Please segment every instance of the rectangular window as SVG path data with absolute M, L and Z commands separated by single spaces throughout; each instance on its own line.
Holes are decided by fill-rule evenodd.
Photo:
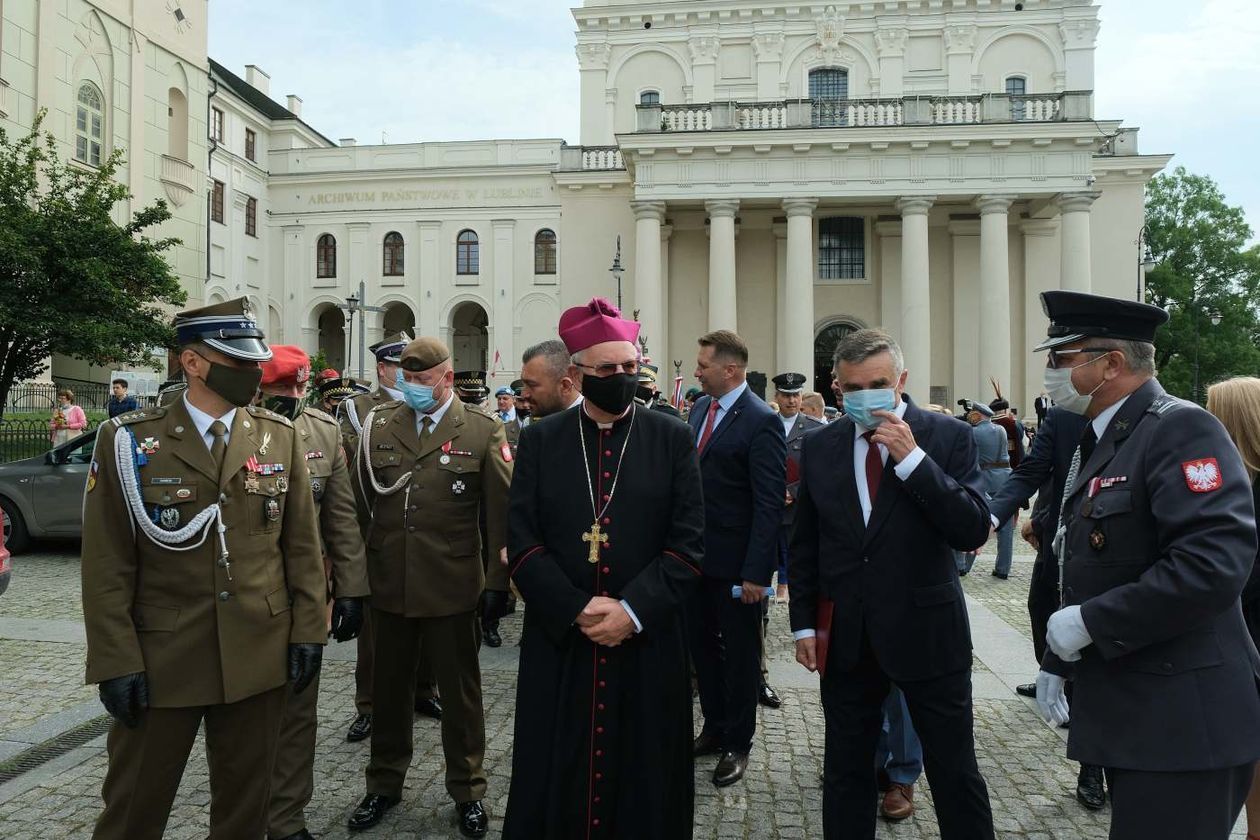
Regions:
M 245 230 L 246 234 L 252 237 L 257 237 L 257 232 L 256 224 L 257 220 L 257 202 L 256 198 L 250 197 L 246 199 L 245 216 Z
M 224 112 L 217 108 L 212 108 L 211 138 L 217 142 L 222 143 L 224 136 Z
M 211 217 L 213 221 L 222 224 L 224 223 L 225 185 L 223 182 L 214 179 L 211 200 Z
M 865 252 L 864 219 L 860 217 L 829 217 L 819 219 L 818 270 L 819 279 L 860 279 L 865 277 Z
M 1010 77 L 1005 80 L 1005 93 L 1012 98 L 1010 102 L 1012 121 L 1023 121 L 1026 116 L 1026 102 L 1024 98 L 1026 94 L 1026 79 L 1019 77 Z
M 245 128 L 245 155 L 248 160 L 252 161 L 256 161 L 256 134 L 252 129 Z

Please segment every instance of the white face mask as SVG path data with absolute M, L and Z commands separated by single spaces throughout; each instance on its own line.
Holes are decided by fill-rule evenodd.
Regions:
M 1087 394 L 1080 394 L 1072 383 L 1071 374 L 1076 368 L 1091 364 L 1106 356 L 1104 354 L 1079 365 L 1066 368 L 1045 368 L 1043 375 L 1043 382 L 1045 390 L 1055 405 L 1073 414 L 1084 415 L 1092 401 L 1093 395 L 1106 381 L 1102 381 Z

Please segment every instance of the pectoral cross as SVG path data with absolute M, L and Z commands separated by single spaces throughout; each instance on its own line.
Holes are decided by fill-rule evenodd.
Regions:
M 588 562 L 594 564 L 599 562 L 599 552 L 602 545 L 607 544 L 609 538 L 607 534 L 602 533 L 598 522 L 596 521 L 587 533 L 582 534 L 581 539 L 589 544 Z

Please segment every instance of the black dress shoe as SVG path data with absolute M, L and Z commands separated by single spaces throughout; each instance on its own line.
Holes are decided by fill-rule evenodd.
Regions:
M 1103 771 L 1102 767 L 1094 765 L 1082 764 L 1079 772 L 1076 793 L 1076 797 L 1083 806 L 1090 810 L 1099 810 L 1104 806 L 1106 799 Z
M 438 698 L 432 698 L 419 699 L 415 701 L 414 709 L 417 714 L 440 720 L 442 717 L 442 707 Z
M 367 714 L 359 714 L 352 723 L 347 733 L 346 740 L 349 742 L 356 742 L 361 741 L 371 736 L 373 719 L 371 713 Z
M 488 815 L 480 800 L 456 804 L 460 832 L 466 837 L 475 838 L 485 837 L 488 831 Z
M 316 840 L 305 827 L 298 832 L 278 838 L 269 836 L 269 840 Z
M 713 780 L 716 787 L 725 787 L 741 780 L 746 772 L 748 760 L 748 754 L 731 751 L 726 751 L 722 755 L 714 771 Z
M 379 823 L 388 810 L 394 806 L 400 800 L 378 794 L 367 794 L 352 813 L 347 824 L 348 829 L 352 831 L 360 831 L 372 827 Z
M 483 627 L 483 638 L 484 642 L 488 647 L 497 648 L 502 645 L 502 639 L 497 627 Z
M 773 688 L 766 683 L 762 683 L 759 690 L 758 701 L 763 706 L 776 709 L 781 707 L 782 701 Z
M 1020 696 L 1036 699 L 1036 683 L 1029 683 L 1027 684 L 1021 684 L 1016 686 L 1015 691 Z
M 693 756 L 696 757 L 719 754 L 723 752 L 722 748 L 721 741 L 717 736 L 703 729 L 699 736 L 694 739 L 693 746 Z

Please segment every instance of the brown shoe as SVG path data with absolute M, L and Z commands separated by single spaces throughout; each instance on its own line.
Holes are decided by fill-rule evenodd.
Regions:
M 909 817 L 914 813 L 913 796 L 913 784 L 904 784 L 893 782 L 883 798 L 880 809 L 882 816 L 890 821 L 898 821 Z

